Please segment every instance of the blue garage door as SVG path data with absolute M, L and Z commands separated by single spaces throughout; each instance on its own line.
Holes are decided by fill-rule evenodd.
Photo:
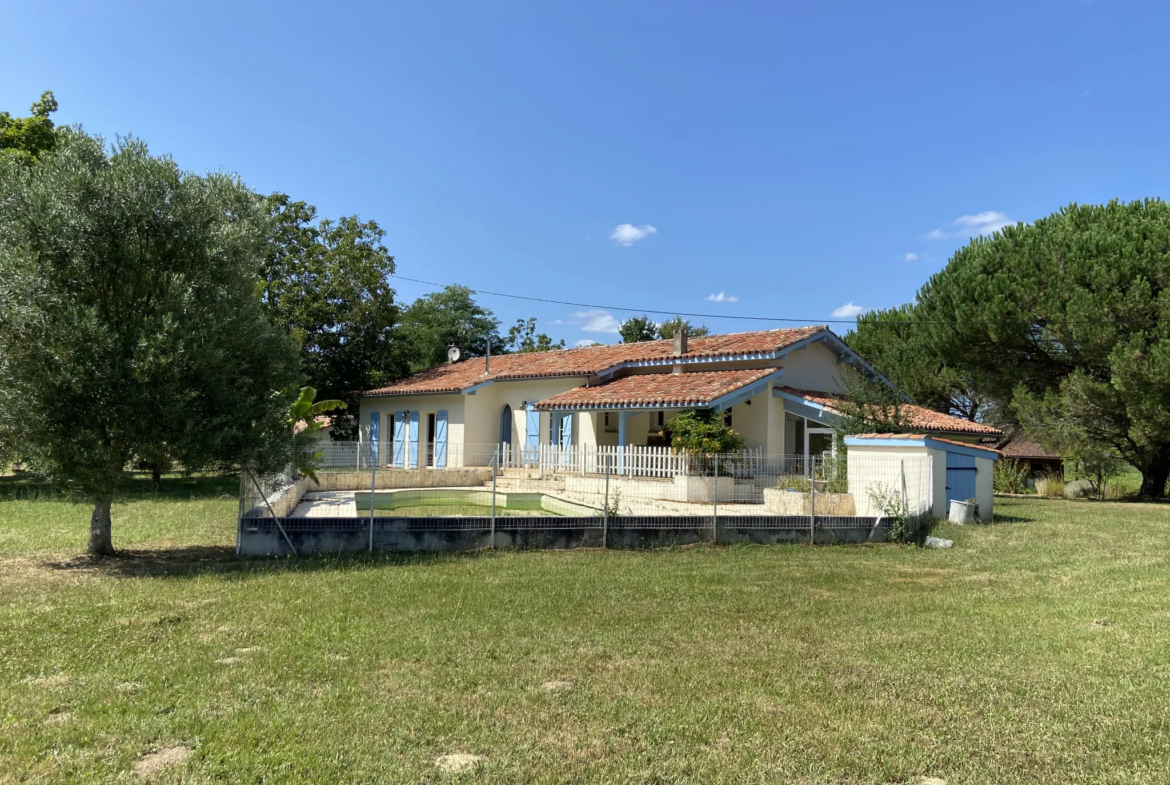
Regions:
M 946 475 L 948 508 L 951 501 L 965 501 L 976 496 L 976 461 L 974 457 L 947 452 L 947 468 Z

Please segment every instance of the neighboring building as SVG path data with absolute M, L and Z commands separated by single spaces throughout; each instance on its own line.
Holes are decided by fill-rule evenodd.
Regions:
M 322 425 L 319 430 L 315 431 L 312 435 L 314 442 L 321 445 L 328 445 L 331 441 L 331 435 L 333 424 L 333 418 L 327 415 L 320 415 L 313 419 Z M 297 422 L 294 426 L 294 433 L 300 434 L 306 427 L 304 422 Z
M 1059 455 L 1047 451 L 1039 444 L 1027 438 L 1021 433 L 1010 433 L 997 442 L 984 442 L 996 448 L 1004 459 L 1015 461 L 1027 469 L 1027 478 L 1033 479 L 1050 475 L 1063 475 L 1063 458 Z
M 435 367 L 363 394 L 358 422 L 377 444 L 380 464 L 411 467 L 426 466 L 485 465 L 502 445 L 509 454 L 572 448 L 579 452 L 651 447 L 661 442 L 663 428 L 683 409 L 711 409 L 725 413 L 732 427 L 746 439 L 748 449 L 767 455 L 814 456 L 832 449 L 842 366 L 852 366 L 876 383 L 891 384 L 824 325 L 796 328 L 654 341 L 469 359 Z M 1002 435 L 998 429 L 907 404 L 904 408 L 915 431 L 970 443 Z

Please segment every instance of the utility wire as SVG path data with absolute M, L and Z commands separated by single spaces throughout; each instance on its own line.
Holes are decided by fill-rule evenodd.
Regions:
M 794 323 L 803 325 L 826 324 L 839 324 L 856 325 L 856 319 L 803 319 L 783 317 L 748 316 L 721 314 L 713 314 L 593 304 L 544 298 L 492 291 L 467 287 L 472 293 L 519 300 L 574 307 L 635 313 L 707 319 L 725 319 L 749 321 Z M 1040 321 L 1046 326 L 1065 324 L 1102 325 L 1135 322 L 1159 323 L 1166 320 L 1155 317 L 1130 319 L 1070 320 L 996 321 L 897 321 L 888 323 L 895 326 L 956 325 L 982 325 L 987 326 L 1032 325 Z M 449 285 L 390 273 L 390 278 L 446 289 Z

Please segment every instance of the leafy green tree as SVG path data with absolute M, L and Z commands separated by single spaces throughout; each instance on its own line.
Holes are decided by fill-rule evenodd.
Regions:
M 844 336 L 845 342 L 912 397 L 921 406 L 973 421 L 985 419 L 991 414 L 992 405 L 980 391 L 981 386 L 970 368 L 961 373 L 955 366 L 955 361 L 941 354 L 928 331 L 920 328 L 917 322 L 921 317 L 917 305 L 905 305 L 890 309 L 866 312 L 858 317 L 856 327 Z
M 658 325 L 646 315 L 631 318 L 621 322 L 619 330 L 623 343 L 631 343 L 655 340 L 659 338 Z
M 57 137 L 55 126 L 49 116 L 58 109 L 58 104 L 52 92 L 47 90 L 31 107 L 31 116 L 26 118 L 13 118 L 9 112 L 0 112 L 0 152 L 6 155 L 12 156 L 24 163 L 34 163 L 45 153 L 55 148 Z
M 663 339 L 672 339 L 679 328 L 685 328 L 687 336 L 694 337 L 701 337 L 709 334 L 709 329 L 705 326 L 693 327 L 689 321 L 684 319 L 680 316 L 676 316 L 671 319 L 665 321 L 660 324 L 658 328 L 659 337 Z
M 674 450 L 695 455 L 709 455 L 738 452 L 744 448 L 746 443 L 742 436 L 726 424 L 724 413 L 710 409 L 684 410 L 670 422 L 670 428 L 672 446 Z
M 318 220 L 316 208 L 277 192 L 266 200 L 272 220 L 271 240 L 262 273 L 264 280 L 261 297 L 268 318 L 294 339 L 301 349 L 301 369 L 309 384 L 328 398 L 347 401 L 355 412 L 356 393 L 404 376 L 408 366 L 407 349 L 395 338 L 394 329 L 400 315 L 387 276 L 395 272 L 394 260 L 382 243 L 385 232 L 374 221 L 361 221 L 357 216 Z M 356 430 L 355 418 L 348 411 L 337 414 L 333 431 L 334 438 L 353 438 Z
M 476 303 L 473 297 L 473 291 L 464 286 L 452 285 L 440 291 L 424 295 L 413 302 L 402 314 L 401 334 L 410 351 L 410 370 L 414 372 L 446 363 L 448 348 L 453 345 L 460 347 L 465 357 L 485 356 L 489 340 L 494 353 L 503 353 L 504 347 L 499 335 L 499 321 L 492 312 Z
M 24 166 L 13 156 L 0 156 L 0 429 L 17 432 L 22 460 L 93 504 L 88 551 L 94 554 L 113 554 L 111 506 L 129 461 L 160 444 L 189 471 L 246 463 L 264 471 L 286 463 L 291 447 L 286 390 L 298 375 L 295 345 L 266 319 L 256 295 L 270 224 L 261 199 L 228 174 L 196 176 L 182 172 L 170 158 L 151 156 L 143 142 L 127 139 L 107 150 L 100 141 L 76 132 L 61 132 L 56 150 L 42 156 L 37 166 Z
M 504 343 L 507 350 L 511 352 L 524 353 L 562 349 L 566 346 L 563 339 L 558 342 L 553 342 L 549 336 L 543 333 L 537 334 L 536 329 L 537 320 L 533 317 L 526 320 L 518 319 L 515 325 L 510 328 Z
M 1043 437 L 1046 430 L 1079 431 L 1090 445 L 1111 448 L 1142 474 L 1142 496 L 1164 498 L 1170 470 L 1170 206 L 1158 199 L 1125 204 L 1115 201 L 1102 205 L 1071 205 L 1030 225 L 1011 226 L 990 238 L 978 238 L 962 249 L 918 292 L 916 312 L 935 352 L 1004 411 L 1015 412 L 1031 434 Z
M 864 433 L 904 433 L 912 429 L 909 413 L 904 407 L 905 402 L 901 392 L 880 381 L 870 381 L 858 372 L 848 369 L 838 379 L 842 387 L 842 395 L 833 407 L 839 415 L 833 426 L 840 436 Z

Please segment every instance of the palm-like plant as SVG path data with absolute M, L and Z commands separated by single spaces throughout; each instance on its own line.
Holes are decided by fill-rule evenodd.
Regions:
M 316 482 L 317 478 L 315 471 L 316 463 L 322 456 L 322 451 L 311 452 L 308 448 L 312 442 L 311 435 L 325 427 L 319 416 L 331 411 L 347 408 L 347 404 L 339 400 L 314 401 L 317 393 L 315 388 L 306 386 L 301 388 L 298 396 L 290 408 L 289 417 L 289 425 L 293 430 L 296 449 L 294 455 L 296 470 Z

